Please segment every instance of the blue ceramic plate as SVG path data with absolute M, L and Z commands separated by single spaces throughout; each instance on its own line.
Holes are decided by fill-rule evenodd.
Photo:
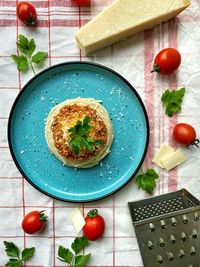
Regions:
M 11 153 L 16 164 L 19 170 L 26 179 L 35 187 L 44 193 L 55 198 L 62 200 L 76 202 L 85 202 L 97 200 L 105 197 L 115 192 L 124 186 L 136 173 L 139 169 L 144 159 L 147 149 L 149 137 L 149 127 L 147 115 L 143 104 L 138 94 L 132 86 L 122 77 L 117 73 L 110 69 L 101 65 L 87 62 L 69 62 L 54 66 L 43 71 L 37 75 L 26 84 L 18 96 L 14 103 L 10 114 L 8 126 L 8 136 Z M 69 167 L 63 166 L 62 163 L 49 152 L 45 139 L 44 131 L 46 118 L 51 109 L 57 104 L 67 99 L 77 98 L 76 97 L 86 98 L 91 97 L 102 101 L 103 105 L 109 113 L 113 124 L 115 137 L 111 149 L 111 153 L 97 166 L 87 169 L 76 169 Z

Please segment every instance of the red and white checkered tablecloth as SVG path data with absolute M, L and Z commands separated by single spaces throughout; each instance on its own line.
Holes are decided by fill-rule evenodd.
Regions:
M 103 200 L 88 204 L 72 204 L 54 200 L 39 192 L 28 183 L 21 175 L 15 166 L 10 154 L 7 139 L 7 125 L 9 113 L 14 100 L 25 83 L 32 77 L 32 73 L 22 74 L 17 71 L 16 65 L 12 61 L 9 55 L 17 53 L 15 44 L 18 34 L 24 34 L 28 37 L 33 37 L 36 41 L 38 49 L 47 51 L 49 56 L 44 67 L 52 66 L 57 63 L 75 60 L 87 60 L 103 64 L 117 71 L 126 78 L 136 88 L 143 100 L 147 109 L 151 128 L 149 149 L 144 164 L 144 168 L 152 166 L 151 160 L 156 151 L 164 141 L 174 145 L 171 139 L 172 128 L 178 122 L 184 122 L 192 124 L 197 130 L 200 138 L 200 0 L 193 0 L 192 5 L 175 19 L 121 42 L 97 52 L 89 57 L 84 57 L 75 44 L 74 35 L 77 30 L 108 4 L 112 0 L 91 0 L 91 7 L 83 7 L 75 6 L 71 0 L 39 0 L 31 1 L 36 7 L 39 19 L 37 28 L 26 27 L 16 19 L 16 5 L 19 1 L 11 0 L 0 0 L 0 34 L 1 38 L 0 51 L 0 219 L 0 266 L 4 266 L 7 259 L 3 245 L 4 240 L 11 241 L 17 244 L 20 248 L 35 246 L 37 250 L 35 256 L 25 265 L 30 267 L 67 266 L 56 259 L 59 244 L 68 247 L 76 235 L 70 219 L 70 213 L 74 207 L 80 207 L 84 214 L 93 207 L 97 208 L 106 220 L 107 224 L 104 236 L 101 240 L 92 243 L 83 253 L 92 252 L 92 258 L 88 266 L 114 266 L 139 267 L 143 266 L 134 231 L 127 207 L 127 202 L 141 199 L 147 197 L 143 191 L 138 190 L 134 180 L 117 193 Z M 187 151 L 188 161 L 169 173 L 156 168 L 160 176 L 155 195 L 170 192 L 184 187 L 200 199 L 200 156 L 198 148 Z M 173 47 L 178 48 L 182 55 L 182 63 L 177 73 L 169 76 L 151 74 L 152 62 L 156 53 L 166 47 Z M 188 88 L 184 99 L 182 112 L 177 116 L 170 118 L 165 115 L 160 100 L 163 89 L 170 88 L 184 87 Z M 25 235 L 21 228 L 22 216 L 34 209 L 45 210 L 49 218 L 45 231 L 37 235 Z

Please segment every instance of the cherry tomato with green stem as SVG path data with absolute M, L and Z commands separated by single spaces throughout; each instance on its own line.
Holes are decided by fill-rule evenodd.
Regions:
M 176 142 L 180 144 L 186 145 L 187 146 L 194 145 L 198 147 L 199 141 L 200 140 L 196 139 L 196 132 L 194 128 L 190 125 L 185 123 L 178 123 L 180 124 L 176 124 L 173 130 L 173 137 Z
M 17 14 L 18 18 L 22 21 L 28 26 L 35 26 L 36 24 L 37 17 L 37 13 L 35 7 L 31 4 L 27 2 L 20 2 L 17 6 Z
M 105 228 L 105 222 L 102 216 L 98 215 L 98 213 L 97 209 L 94 209 L 88 212 L 86 217 L 85 218 L 85 227 L 84 225 L 83 230 L 84 236 L 85 236 L 89 239 L 87 240 L 93 241 L 98 239 L 103 235 Z
M 23 218 L 22 225 L 22 227 L 25 233 L 30 234 L 34 234 L 42 230 L 47 220 L 47 216 L 44 213 L 44 211 L 33 211 L 29 213 Z
M 162 50 L 156 55 L 156 56 L 154 60 L 153 70 L 150 72 L 157 72 L 163 74 L 170 74 L 172 73 L 180 66 L 181 62 L 181 55 L 178 50 L 177 50 L 174 48 L 166 48 Z

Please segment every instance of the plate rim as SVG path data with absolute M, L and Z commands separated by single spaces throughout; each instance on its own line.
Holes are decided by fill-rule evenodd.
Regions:
M 149 121 L 146 109 L 144 104 L 140 96 L 136 90 L 129 81 L 116 71 L 104 65 L 98 63 L 87 61 L 68 61 L 66 62 L 62 62 L 46 68 L 39 72 L 28 81 L 22 88 L 15 99 L 12 105 L 9 115 L 8 119 L 7 134 L 9 149 L 13 160 L 17 168 L 22 175 L 22 177 L 36 189 L 47 196 L 61 201 L 73 203 L 87 203 L 96 201 L 107 198 L 120 190 L 128 184 L 132 180 L 139 170 L 145 158 L 148 149 L 150 134 L 150 130 Z M 133 92 L 137 98 L 140 104 L 144 114 L 146 125 L 147 134 L 145 146 L 143 154 L 139 163 L 135 170 L 126 181 L 122 185 L 108 193 L 102 196 L 94 198 L 83 200 L 70 199 L 62 197 L 56 196 L 44 190 L 32 181 L 25 173 L 21 167 L 15 155 L 11 140 L 11 125 L 14 112 L 15 108 L 19 101 L 22 95 L 31 83 L 40 76 L 52 69 L 57 69 L 55 68 L 61 67 L 65 65 L 74 65 L 76 64 L 83 64 L 92 66 L 97 67 L 112 73 L 121 79 Z

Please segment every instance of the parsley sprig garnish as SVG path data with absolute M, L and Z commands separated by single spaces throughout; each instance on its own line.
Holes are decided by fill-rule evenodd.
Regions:
M 98 140 L 94 140 L 89 137 L 88 135 L 90 131 L 93 127 L 90 123 L 91 119 L 89 116 L 86 116 L 82 121 L 80 120 L 77 121 L 75 126 L 72 127 L 68 129 L 69 134 L 70 133 L 69 137 L 70 137 L 69 145 L 74 153 L 78 155 L 79 154 L 81 149 L 85 149 L 89 151 L 93 151 L 94 150 L 94 146 L 97 146 L 102 145 L 102 142 Z
M 171 91 L 167 90 L 162 94 L 161 101 L 162 101 L 164 106 L 166 107 L 165 114 L 169 116 L 170 117 L 172 117 L 174 113 L 177 113 L 181 111 L 181 106 L 184 94 L 186 89 L 185 88 L 181 88 L 178 90 L 173 90 Z
M 58 253 L 58 258 L 60 261 L 68 263 L 70 266 L 71 267 L 84 267 L 89 260 L 90 260 L 91 254 L 92 253 L 90 253 L 86 255 L 78 255 L 82 249 L 86 247 L 89 243 L 87 238 L 83 236 L 84 237 L 79 237 L 75 238 L 75 239 L 71 245 L 71 247 L 74 252 L 74 253 L 69 249 L 62 246 L 59 246 Z
M 158 175 L 155 171 L 154 169 L 147 169 L 147 171 L 146 172 L 142 172 L 142 174 L 141 174 L 136 177 L 136 181 L 138 185 L 138 187 L 143 189 L 145 191 L 150 194 L 152 194 L 156 186 L 156 180 L 159 176 Z
M 22 252 L 20 257 L 20 252 L 17 246 L 12 242 L 10 242 L 4 241 L 5 250 L 7 254 L 7 256 L 11 257 L 8 262 L 7 262 L 5 266 L 10 267 L 22 267 L 23 265 L 23 261 L 25 261 L 29 259 L 33 256 L 35 252 L 35 248 L 34 247 L 30 248 L 25 248 Z
M 36 46 L 35 41 L 33 38 L 29 40 L 23 35 L 21 33 L 18 37 L 18 42 L 16 43 L 18 48 L 21 53 L 20 55 L 11 55 L 12 59 L 16 62 L 18 70 L 21 71 L 27 71 L 29 67 L 30 66 L 35 76 L 36 72 L 35 74 L 34 64 L 39 64 L 43 63 L 45 59 L 48 55 L 48 53 L 41 51 L 39 51 L 33 55 L 33 53 L 35 50 Z

